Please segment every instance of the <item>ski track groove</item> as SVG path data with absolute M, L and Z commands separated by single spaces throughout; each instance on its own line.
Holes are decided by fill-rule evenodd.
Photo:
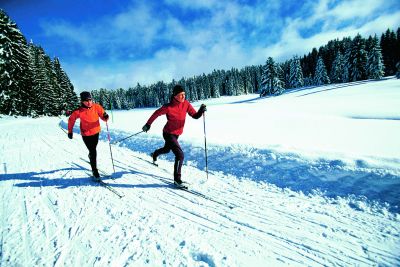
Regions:
M 335 253 L 331 253 L 330 251 L 326 251 L 322 252 L 317 250 L 310 250 L 309 246 L 282 238 L 278 238 L 275 236 L 278 240 L 274 240 L 280 242 L 279 246 L 282 246 L 288 251 L 292 250 L 294 245 L 298 254 L 310 260 L 315 264 L 325 265 L 321 261 L 314 259 L 317 256 L 321 257 L 320 254 L 329 256 L 323 258 L 328 262 L 335 262 L 336 257 Z M 252 231 L 254 231 L 253 236 L 261 235 L 257 238 L 257 242 L 262 243 L 264 240 L 263 234 L 271 235 L 271 232 L 265 232 L 262 230 L 264 226 L 268 228 L 268 221 L 264 218 L 260 216 L 260 212 L 246 214 L 246 216 L 251 216 L 255 218 L 264 219 L 265 223 L 258 222 L 262 225 L 253 226 L 227 217 L 225 218 L 231 221 L 233 228 L 237 225 L 248 228 Z M 307 223 L 305 224 L 315 225 L 315 227 L 324 227 L 323 225 L 308 219 L 289 214 L 286 212 L 281 210 L 274 210 L 277 212 L 284 216 L 302 224 Z M 193 198 L 185 196 L 185 192 L 169 192 L 171 193 L 179 195 L 178 198 L 181 203 L 183 198 L 184 199 L 189 202 L 202 206 L 207 208 L 206 199 L 201 203 L 200 197 L 193 196 Z M 253 210 L 249 207 L 254 206 L 256 203 L 252 201 L 247 201 L 246 205 L 234 209 L 242 209 Z M 342 248 L 342 253 L 345 252 L 345 254 L 356 261 L 363 262 L 362 258 L 356 258 L 350 255 L 354 252 L 346 249 L 346 253 Z M 187 208 L 183 208 L 182 211 L 192 213 L 193 216 L 199 216 L 194 212 L 189 212 Z M 130 166 L 129 164 L 118 160 L 115 161 L 126 166 Z M 202 219 L 206 220 L 210 223 L 209 219 L 201 216 Z M 290 260 L 296 262 L 292 257 L 286 257 Z M 159 178 L 152 176 L 151 177 L 156 180 L 160 180 Z M 275 211 L 270 208 L 267 212 Z M 161 201 L 167 204 L 171 204 L 169 202 Z M 303 199 L 307 200 L 308 199 L 305 195 Z M 368 261 L 364 261 L 364 263 L 371 263 Z M 135 170 L 130 170 L 135 174 Z M 224 217 L 223 215 L 219 214 L 219 216 Z M 241 205 L 244 202 L 240 201 Z M 202 214 L 202 211 L 197 212 Z M 203 228 L 206 225 L 202 224 Z M 165 190 L 169 189 L 167 186 Z M 167 198 L 170 199 L 171 195 Z M 175 198 L 171 201 L 174 202 Z M 146 201 L 150 201 L 147 198 Z M 177 214 L 178 216 L 182 215 Z M 284 254 L 279 255 L 283 256 Z
M 216 225 L 223 224 L 225 228 L 229 228 L 230 225 L 226 225 L 228 221 L 232 227 L 239 225 L 247 228 L 256 233 L 251 234 L 266 234 L 262 231 L 261 231 L 255 227 L 242 222 L 233 220 L 226 216 L 221 216 L 217 211 L 215 215 L 220 216 L 220 219 L 224 217 L 227 221 L 221 223 L 213 222 L 208 218 L 199 215 L 202 211 L 195 212 L 191 212 L 186 208 L 181 208 L 177 208 L 184 214 L 175 213 L 176 215 L 187 219 L 196 222 L 196 220 L 192 220 L 186 215 L 182 215 L 188 213 L 192 216 L 195 216 L 204 220 L 209 223 L 212 223 Z M 199 205 L 199 202 L 196 202 L 193 200 L 197 198 L 197 201 L 201 201 L 201 197 L 192 196 L 194 197 L 184 196 L 189 194 L 185 192 L 179 192 L 179 189 L 175 189 L 167 187 L 170 190 L 176 190 L 169 193 L 171 194 L 178 195 L 179 202 L 182 202 L 182 199 L 186 200 L 190 202 L 194 203 L 207 210 L 207 206 L 203 203 L 203 205 Z M 259 243 L 264 242 L 264 237 L 260 235 L 255 241 Z M 210 227 L 202 224 L 201 225 L 208 228 Z M 154 179 L 159 180 L 158 178 L 152 177 Z M 164 201 L 162 201 L 167 204 L 171 204 Z M 209 200 L 202 199 L 206 202 Z M 170 194 L 167 198 L 170 199 Z M 171 201 L 175 203 L 174 199 Z M 232 233 L 233 237 L 236 236 Z M 171 210 L 170 213 L 174 213 Z M 218 232 L 220 231 L 213 229 Z M 127 165 L 129 164 L 124 164 Z

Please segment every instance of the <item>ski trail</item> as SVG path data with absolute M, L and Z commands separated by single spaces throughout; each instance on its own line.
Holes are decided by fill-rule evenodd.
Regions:
M 171 187 L 173 162 L 159 159 L 160 168 L 153 166 L 147 153 L 137 152 L 128 147 L 113 147 L 113 151 L 116 173 L 112 174 L 108 143 L 100 141 L 98 147 L 98 167 L 114 177 L 105 181 L 126 196 L 121 199 L 94 182 L 85 174 L 90 167 L 87 161 L 87 151 L 79 135 L 70 140 L 56 126 L 56 120 L 52 128 L 47 125 L 33 126 L 35 141 L 24 137 L 24 133 L 19 133 L 21 162 L 16 161 L 25 172 L 17 173 L 12 165 L 8 166 L 8 174 L 1 175 L 2 201 L 2 228 L 2 265 L 113 266 L 238 266 L 293 265 L 323 266 L 332 265 L 383 265 L 394 266 L 400 263 L 397 252 L 400 248 L 399 236 L 400 228 L 398 215 L 387 212 L 378 212 L 362 203 L 352 202 L 344 198 L 331 199 L 321 194 L 306 194 L 277 186 L 263 181 L 257 181 L 215 171 L 210 173 L 208 182 L 202 169 L 187 165 L 183 166 L 183 176 L 193 189 L 213 199 L 236 205 L 232 208 Z M 5 206 L 5 202 L 20 203 L 13 210 Z M 6 135 L 5 131 L 0 131 L 0 138 Z M 361 209 L 355 209 L 353 205 L 360 205 Z M 7 151 L 14 148 L 6 147 Z M 47 158 L 52 161 L 42 161 Z
M 307 215 L 299 214 L 293 215 L 287 212 L 287 207 L 293 206 L 295 203 L 281 203 L 280 207 L 260 209 L 259 205 L 254 212 L 256 203 L 250 199 L 256 194 L 262 195 L 266 199 L 271 199 L 276 202 L 275 198 L 269 195 L 264 191 L 248 190 L 249 198 L 242 199 L 242 195 L 247 192 L 242 187 L 241 194 L 241 199 L 230 200 L 245 204 L 235 208 L 235 213 L 229 214 L 225 209 L 223 215 L 221 212 L 221 207 L 216 207 L 204 200 L 189 196 L 182 192 L 177 191 L 173 192 L 163 188 L 162 193 L 168 192 L 168 197 L 161 197 L 161 192 L 157 193 L 160 197 L 154 201 L 163 201 L 163 206 L 179 208 L 177 210 L 171 208 L 168 212 L 189 220 L 200 222 L 199 218 L 209 218 L 203 215 L 201 217 L 198 213 L 209 212 L 213 209 L 217 212 L 214 216 L 219 216 L 220 223 L 228 228 L 234 228 L 241 229 L 241 232 L 247 232 L 255 238 L 253 241 L 261 245 L 266 239 L 270 242 L 283 249 L 287 253 L 277 254 L 280 258 L 293 261 L 301 264 L 305 262 L 298 262 L 289 256 L 295 251 L 299 255 L 308 259 L 310 264 L 322 264 L 327 261 L 333 264 L 337 261 L 337 251 L 312 250 L 311 247 L 318 247 L 321 243 L 317 240 L 309 240 L 310 245 L 304 245 L 304 241 L 302 237 L 303 233 L 291 227 L 292 223 L 304 226 L 308 229 L 316 228 L 315 233 L 318 237 L 322 236 L 322 241 L 329 236 L 329 231 L 339 231 L 336 229 L 329 229 L 325 224 L 317 223 L 321 218 L 329 215 L 323 210 L 314 211 L 313 208 L 321 208 L 317 206 L 313 207 L 314 202 L 312 198 L 299 194 L 291 193 L 293 201 L 298 197 L 311 205 L 305 211 L 311 214 L 316 213 L 315 220 L 308 219 Z M 346 245 L 339 251 L 354 261 L 366 264 L 370 264 L 372 260 L 351 256 L 355 253 L 359 254 L 359 250 L 353 251 L 353 246 L 361 247 L 363 242 L 357 242 L 353 240 Z M 298 238 L 297 242 L 284 237 L 284 234 L 280 235 L 275 234 L 271 228 L 271 224 L 276 225 L 278 231 L 282 226 L 282 217 L 287 219 L 287 225 L 284 232 L 292 232 Z M 343 221 L 341 228 L 345 229 L 347 225 L 360 224 L 361 220 L 351 220 L 345 218 L 350 221 Z M 136 168 L 145 167 L 145 164 L 136 162 L 128 163 L 117 161 L 123 166 L 136 165 Z M 195 203 L 199 203 L 199 207 L 206 207 L 210 209 L 199 211 L 193 211 L 190 209 Z M 164 170 L 157 170 L 157 174 L 152 175 L 154 180 L 160 180 L 160 176 L 162 177 Z M 201 223 L 202 226 L 207 227 L 208 231 L 213 228 L 209 225 L 212 221 L 206 219 L 206 223 Z M 182 205 L 187 201 L 189 207 L 179 207 L 173 204 L 177 201 Z M 275 219 L 264 217 L 260 214 L 273 214 L 277 214 Z M 234 218 L 244 218 L 249 218 L 255 225 Z M 280 194 L 282 191 L 277 188 L 268 193 Z M 331 204 L 324 198 L 320 197 L 320 201 L 329 206 Z M 218 192 L 219 187 L 215 187 L 213 191 L 216 195 L 227 192 Z M 362 237 L 352 233 L 351 233 L 355 240 Z M 132 173 L 139 172 L 134 168 L 130 168 Z M 314 258 L 320 258 L 322 255 L 329 255 L 322 257 L 322 261 Z M 382 258 L 391 254 L 389 252 L 388 255 L 381 254 Z M 265 185 L 263 189 L 272 189 Z M 176 194 L 180 195 L 178 199 L 174 198 Z M 366 231 L 364 228 L 360 228 L 360 232 Z M 237 236 L 237 232 L 230 235 Z M 145 200 L 150 203 L 150 198 Z M 228 192 L 232 195 L 232 189 Z M 339 230 L 346 233 L 346 230 Z M 125 168 L 125 172 L 130 169 Z M 192 219 L 193 215 L 197 219 Z M 260 199 L 260 196 L 254 199 Z M 138 178 L 139 174 L 134 177 Z M 369 234 L 374 235 L 371 231 Z M 148 184 L 150 182 L 147 177 Z
M 390 211 L 399 213 L 398 192 L 400 190 L 399 175 L 398 171 L 370 166 L 362 159 L 353 160 L 351 164 L 342 160 L 318 159 L 313 160 L 303 158 L 295 154 L 281 153 L 271 150 L 238 144 L 223 146 L 210 143 L 208 147 L 208 167 L 209 173 L 219 173 L 252 180 L 259 182 L 266 182 L 282 188 L 289 188 L 294 191 L 301 191 L 307 193 L 318 191 L 324 192 L 329 197 L 346 197 L 350 195 L 361 200 L 365 195 L 373 205 L 380 205 L 384 208 L 388 202 Z M 162 146 L 162 138 L 152 138 L 144 136 L 138 136 L 117 144 L 112 147 L 121 147 L 147 154 L 155 148 Z M 180 143 L 185 155 L 185 163 L 200 169 L 205 170 L 204 150 L 199 143 L 186 142 L 183 138 Z M 116 139 L 129 134 L 116 130 L 111 133 L 111 139 Z M 171 154 L 160 157 L 172 160 Z M 100 138 L 106 141 L 106 135 L 102 134 Z M 392 163 L 399 163 L 398 159 L 392 159 Z M 381 183 L 382 179 L 386 183 Z

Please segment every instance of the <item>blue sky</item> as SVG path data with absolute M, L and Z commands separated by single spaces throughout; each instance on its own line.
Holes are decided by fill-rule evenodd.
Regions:
M 131 87 L 138 83 L 146 85 L 162 80 L 166 82 L 205 73 L 209 73 L 214 69 L 241 68 L 248 65 L 263 64 L 270 55 L 277 61 L 286 60 L 296 54 L 301 56 L 333 39 L 347 36 L 380 34 L 388 28 L 395 29 L 400 26 L 400 4 L 395 0 L 360 0 L 342 1 L 332 0 L 289 1 L 199 0 L 149 0 L 145 1 L 129 0 L 35 0 L 6 0 L 0 7 L 4 9 L 16 23 L 26 38 L 43 47 L 48 55 L 52 57 L 57 56 L 78 91 L 105 88 L 110 89 Z

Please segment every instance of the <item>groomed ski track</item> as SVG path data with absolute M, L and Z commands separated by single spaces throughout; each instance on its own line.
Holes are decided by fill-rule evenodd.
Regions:
M 108 190 L 98 185 L 87 176 L 87 152 L 80 135 L 74 133 L 74 139 L 70 141 L 59 127 L 59 119 L 51 118 L 28 119 L 20 118 L 14 121 L 7 121 L 0 126 L 2 161 L 0 176 L 1 200 L 1 266 L 273 266 L 372 266 L 376 265 L 395 266 L 400 264 L 399 216 L 366 208 L 357 210 L 344 199 L 330 199 L 317 195 L 307 195 L 265 183 L 253 181 L 210 171 L 208 182 L 203 171 L 185 164 L 183 174 L 193 189 L 216 200 L 234 205 L 233 210 L 226 206 L 171 187 L 166 181 L 172 181 L 172 162 L 160 159 L 158 168 L 148 163 L 149 156 L 124 147 L 112 146 L 116 171 L 112 178 L 105 181 L 125 196 L 121 199 Z M 98 165 L 103 171 L 112 172 L 108 143 L 103 139 L 98 146 Z M 17 153 L 19 158 L 9 158 Z

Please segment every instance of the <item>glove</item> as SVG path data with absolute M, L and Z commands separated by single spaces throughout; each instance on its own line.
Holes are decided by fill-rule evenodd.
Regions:
M 146 132 L 150 129 L 150 125 L 149 124 L 145 124 L 142 129 L 145 133 Z
M 71 139 L 73 138 L 73 133 L 71 132 L 72 133 L 68 133 L 68 138 Z
M 201 113 L 205 113 L 203 112 L 207 111 L 206 105 L 205 104 L 201 104 L 199 111 Z
M 107 121 L 109 119 L 109 115 L 105 112 L 104 111 L 103 118 Z

